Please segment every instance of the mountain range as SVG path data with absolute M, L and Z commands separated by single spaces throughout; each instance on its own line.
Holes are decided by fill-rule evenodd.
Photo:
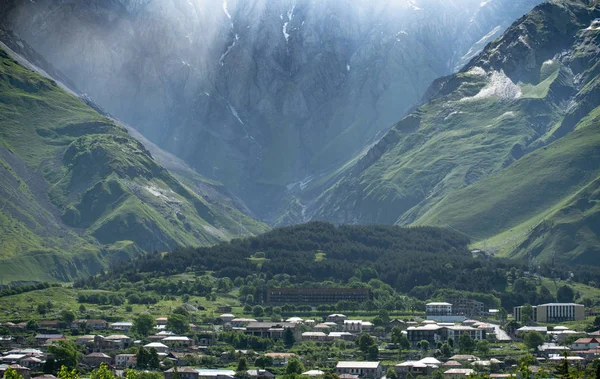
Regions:
M 446 227 L 468 236 L 475 246 L 493 254 L 534 260 L 596 264 L 600 248 L 600 221 L 598 213 L 600 95 L 599 91 L 600 5 L 592 0 L 513 1 L 413 0 L 368 2 L 339 0 L 308 1 L 108 0 L 75 1 L 71 0 L 10 0 L 0 6 L 2 65 L 0 105 L 2 154 L 1 258 L 5 264 L 28 269 L 7 275 L 14 280 L 33 273 L 43 279 L 67 280 L 100 271 L 110 261 L 151 251 L 167 251 L 179 246 L 208 245 L 237 236 L 256 234 L 275 226 L 320 219 L 341 224 L 429 225 Z

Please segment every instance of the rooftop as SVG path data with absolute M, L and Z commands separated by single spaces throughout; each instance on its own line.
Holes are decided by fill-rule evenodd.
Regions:
M 336 367 L 339 368 L 361 368 L 374 369 L 380 366 L 380 362 L 376 361 L 341 361 L 339 362 L 338 362 Z

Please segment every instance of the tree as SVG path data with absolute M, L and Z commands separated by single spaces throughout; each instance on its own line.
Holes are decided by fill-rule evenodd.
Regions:
M 558 289 L 557 294 L 557 301 L 560 303 L 570 303 L 574 301 L 575 293 L 573 289 L 571 287 L 567 285 L 563 285 Z
M 450 336 L 447 340 L 447 343 L 451 346 L 449 347 L 454 348 L 454 339 L 451 337 Z
M 157 350 L 155 348 L 151 348 L 149 351 L 149 356 L 148 367 L 155 370 L 159 368 L 160 366 L 160 361 Z
M 72 342 L 68 341 L 59 341 L 49 346 L 49 351 L 53 356 L 55 360 L 58 365 L 65 366 L 69 369 L 73 369 L 77 367 L 80 354 L 78 350 L 76 345 Z
M 508 313 L 505 308 L 500 308 L 496 316 L 497 316 L 497 319 L 501 321 L 503 324 L 508 318 Z
M 411 344 L 407 337 L 404 335 L 403 334 L 399 341 L 400 348 L 403 350 L 409 350 L 411 346 Z
M 37 321 L 33 320 L 29 320 L 26 325 L 26 329 L 29 330 L 36 330 L 38 328 L 38 324 Z
M 153 318 L 148 314 L 144 313 L 135 318 L 133 323 L 133 327 L 135 331 L 139 334 L 143 336 L 147 336 L 154 326 L 155 322 Z
M 263 355 L 261 355 L 256 359 L 255 364 L 258 367 L 264 369 L 273 365 L 273 360 L 271 357 Z
M 293 358 L 288 361 L 288 362 L 285 368 L 285 373 L 288 374 L 301 374 L 305 369 L 302 363 L 297 358 Z
M 468 333 L 464 333 L 460 335 L 459 340 L 459 349 L 461 353 L 469 354 L 472 353 L 475 347 L 475 341 L 472 339 Z
M 112 371 L 108 369 L 108 367 L 105 363 L 101 363 L 100 367 L 98 369 L 94 370 L 90 373 L 90 378 L 93 379 L 115 379 L 115 376 Z
M 440 350 L 443 356 L 446 357 L 450 357 L 452 354 L 452 348 L 448 343 L 444 343 L 441 348 Z
M 539 290 L 537 301 L 538 304 L 542 304 L 554 302 L 555 300 L 553 296 L 549 290 L 546 286 L 542 285 Z
M 367 350 L 367 359 L 371 361 L 376 361 L 378 358 L 379 350 L 377 345 L 373 344 L 374 345 L 369 346 Z
M 237 371 L 239 372 L 248 370 L 248 363 L 246 358 L 245 357 L 241 357 L 238 362 Z
M 43 366 L 42 370 L 44 374 L 50 374 L 54 373 L 55 369 L 55 362 L 54 358 L 48 357 L 50 358 L 47 358 Z
M 264 314 L 264 310 L 262 306 L 258 305 L 257 305 L 252 308 L 252 312 L 253 316 L 258 317 L 262 317 Z
M 66 323 L 69 325 L 74 321 L 76 316 L 74 312 L 70 310 L 63 310 L 61 313 L 61 319 Z
M 177 334 L 186 334 L 189 330 L 189 323 L 188 318 L 180 314 L 174 314 L 176 313 L 170 315 L 167 321 L 167 329 Z
M 37 312 L 42 315 L 46 314 L 48 310 L 47 307 L 45 303 L 42 303 L 37 305 Z
M 521 309 L 521 318 L 523 322 L 523 323 L 527 323 L 533 320 L 533 311 L 534 313 L 533 307 L 529 304 L 525 304 Z
M 79 312 L 83 314 L 84 313 L 86 312 L 86 308 L 85 305 L 81 304 L 79 308 Z
M 290 347 L 294 345 L 296 341 L 296 338 L 292 329 L 290 328 L 286 328 L 284 332 L 283 339 L 285 346 Z
M 398 379 L 398 376 L 395 370 L 391 367 L 389 367 L 386 373 L 386 378 L 389 379 Z
M 79 379 L 79 375 L 75 369 L 69 370 L 64 364 L 56 375 L 58 379 Z
M 396 326 L 392 328 L 391 333 L 391 342 L 397 345 L 400 343 L 400 339 L 401 339 L 403 335 L 402 330 L 398 327 Z
M 490 350 L 489 342 L 486 340 L 480 340 L 482 341 L 478 341 L 476 345 L 477 351 L 483 355 L 483 356 L 487 356 L 489 354 Z
M 150 354 L 148 350 L 142 346 L 141 345 L 136 355 L 136 360 L 137 368 L 141 369 L 145 369 L 149 367 L 148 366 L 150 359 Z
M 425 340 L 421 340 L 417 345 L 418 347 L 426 352 L 427 351 L 430 349 L 430 345 L 429 341 Z
M 545 340 L 543 335 L 541 333 L 534 331 L 533 331 L 526 333 L 524 336 L 524 342 L 527 347 L 531 349 L 537 349 L 537 347 L 543 344 Z
M 243 309 L 243 312 L 246 314 L 250 314 L 252 311 L 252 306 L 250 304 L 246 304 Z M 249 296 L 251 296 L 250 294 Z
M 357 341 L 359 349 L 364 353 L 366 354 L 370 346 L 371 346 L 375 344 L 375 340 L 369 335 L 370 334 L 364 333 L 359 336 L 359 337 Z
M 379 311 L 378 315 L 382 320 L 384 324 L 388 324 L 390 322 L 390 318 L 389 313 L 387 310 L 383 309 Z
M 17 370 L 9 366 L 8 367 L 4 374 L 4 379 L 23 379 L 23 376 L 18 373 Z

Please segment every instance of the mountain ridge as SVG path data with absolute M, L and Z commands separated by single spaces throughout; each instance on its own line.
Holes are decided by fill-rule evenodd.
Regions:
M 593 178 L 594 165 L 586 165 L 587 156 L 577 149 L 576 136 L 587 132 L 587 153 L 594 155 L 598 99 L 598 32 L 590 25 L 600 14 L 600 7 L 585 1 L 551 1 L 541 5 L 512 25 L 502 37 L 492 43 L 457 74 L 441 78 L 433 83 L 420 107 L 401 121 L 354 167 L 353 171 L 329 189 L 312 210 L 315 218 L 341 222 L 449 225 L 475 237 L 480 247 L 504 237 L 511 241 L 501 243 L 501 253 L 512 256 L 529 256 L 547 260 L 554 256 L 567 260 L 578 258 L 579 252 L 588 256 L 582 263 L 593 262 L 589 257 L 597 254 L 598 237 L 593 214 L 580 226 L 587 236 L 584 248 L 573 247 L 574 233 L 563 233 L 563 239 L 539 238 L 542 228 L 509 233 L 514 220 L 524 208 L 506 206 L 511 200 L 496 192 L 511 189 L 511 183 L 534 185 L 527 180 L 538 180 L 536 191 L 520 191 L 516 200 L 539 204 L 532 192 L 552 196 L 552 186 L 544 190 L 544 186 L 558 178 L 563 187 L 569 183 L 568 178 L 583 170 Z M 531 171 L 519 176 L 513 167 L 523 160 L 533 166 L 536 160 L 549 164 L 544 176 Z M 543 152 L 551 147 L 578 164 L 571 167 L 553 163 L 553 154 Z M 551 211 L 557 203 L 542 203 L 538 212 Z M 589 184 L 584 181 L 574 181 L 575 193 Z M 505 227 L 483 229 L 492 221 Z M 492 202 L 496 197 L 503 198 L 503 206 Z M 571 136 L 582 127 L 583 120 L 588 129 Z M 530 242 L 522 240 L 531 233 Z M 545 166 L 537 164 L 538 171 Z

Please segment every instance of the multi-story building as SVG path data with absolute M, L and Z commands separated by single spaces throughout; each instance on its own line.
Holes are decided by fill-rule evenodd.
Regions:
M 326 304 L 334 304 L 340 301 L 364 302 L 371 299 L 372 295 L 369 289 L 363 288 L 269 288 L 267 291 L 267 303 L 272 305 L 283 304 L 305 304 L 309 305 Z
M 428 341 L 431 345 L 435 345 L 438 342 L 443 342 L 451 338 L 456 342 L 462 334 L 468 334 L 473 340 L 485 340 L 486 334 L 484 329 L 475 328 L 467 326 L 460 326 L 456 325 L 450 326 L 444 326 L 436 324 L 427 324 L 427 325 L 415 327 L 414 326 L 407 328 L 407 337 L 413 346 L 416 346 L 420 341 L 424 340 Z
M 585 309 L 584 305 L 572 303 L 550 303 L 531 307 L 533 308 L 533 316 L 531 321 L 535 322 L 548 323 L 568 321 L 580 321 L 585 319 Z M 522 322 L 522 312 L 523 306 L 519 306 L 513 308 L 513 316 L 516 322 Z
M 360 378 L 380 379 L 383 375 L 383 370 L 380 362 L 358 361 L 341 361 L 337 363 L 336 369 L 336 373 L 339 375 L 348 374 L 352 375 L 356 375 Z
M 452 311 L 454 315 L 459 315 L 471 317 L 481 316 L 485 314 L 485 307 L 484 303 L 475 300 L 460 296 L 455 296 L 451 297 L 447 297 L 446 301 L 452 304 Z
M 134 354 L 119 354 L 115 356 L 115 364 L 117 368 L 134 368 L 136 365 L 136 355 Z

